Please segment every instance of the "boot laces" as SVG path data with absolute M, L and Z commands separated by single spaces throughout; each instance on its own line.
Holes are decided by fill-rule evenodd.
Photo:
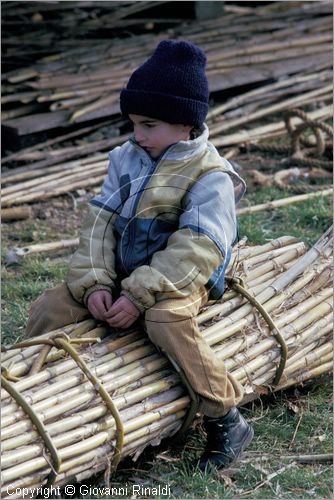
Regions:
M 208 435 L 208 439 L 205 450 L 207 452 L 213 452 L 220 453 L 224 455 L 228 454 L 231 449 L 230 444 L 230 440 L 227 438 L 228 434 L 226 431 L 224 431 L 220 433 L 213 433 Z M 217 448 L 217 437 L 218 439 L 219 444 L 218 446 L 219 450 L 215 449 Z M 221 428 L 224 426 L 220 424 L 219 427 Z M 223 438 L 223 440 L 220 439 Z

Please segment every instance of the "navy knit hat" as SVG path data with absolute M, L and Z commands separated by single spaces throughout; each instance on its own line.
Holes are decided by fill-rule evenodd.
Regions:
M 134 114 L 146 116 L 171 123 L 175 123 L 200 127 L 204 121 L 208 111 L 209 88 L 207 78 L 205 74 L 206 56 L 202 49 L 187 41 L 165 40 L 160 42 L 152 56 L 132 74 L 126 88 L 121 91 L 120 100 L 121 113 L 125 116 Z

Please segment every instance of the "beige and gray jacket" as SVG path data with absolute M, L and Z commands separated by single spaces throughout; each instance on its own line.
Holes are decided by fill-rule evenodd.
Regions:
M 67 284 L 76 301 L 86 303 L 89 295 L 96 290 L 111 290 L 116 286 L 120 286 L 123 294 L 130 298 L 142 312 L 151 307 L 158 299 L 191 295 L 200 285 L 206 285 L 212 297 L 219 298 L 224 292 L 224 275 L 231 253 L 232 246 L 237 234 L 235 206 L 245 191 L 245 185 L 228 161 L 221 157 L 215 148 L 208 140 L 208 128 L 204 125 L 201 135 L 194 140 L 182 141 L 170 146 L 156 162 L 136 142 L 134 138 L 109 153 L 109 169 L 100 194 L 91 200 L 88 214 L 81 231 L 80 244 L 71 261 Z

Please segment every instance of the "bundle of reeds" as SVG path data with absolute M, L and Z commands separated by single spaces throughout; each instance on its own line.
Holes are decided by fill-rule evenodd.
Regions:
M 56 485 L 61 486 L 69 482 L 80 481 L 108 468 L 114 454 L 138 456 L 147 445 L 159 443 L 162 438 L 172 436 L 180 429 L 190 407 L 192 399 L 183 379 L 166 357 L 157 351 L 139 327 L 126 332 L 113 332 L 91 319 L 62 329 L 63 337 L 56 336 L 61 332 L 52 332 L 35 340 L 60 339 L 56 348 L 44 343 L 11 349 L 3 353 L 4 383 L 2 391 L 1 423 L 2 439 L 2 491 L 5 497 L 16 498 L 15 487 L 37 487 L 46 483 L 51 472 Z M 208 303 L 198 316 L 198 322 L 207 341 L 218 356 L 225 360 L 227 368 L 245 387 L 244 403 L 268 391 L 283 389 L 328 372 L 332 370 L 331 229 L 309 251 L 302 242 L 287 236 L 256 246 L 247 246 L 242 241 L 235 249 L 228 274 L 243 279 L 249 294 L 261 303 L 274 322 L 269 327 L 257 309 L 235 289 L 227 290 L 221 301 Z M 277 384 L 273 385 L 278 366 L 285 367 Z M 69 346 L 75 347 L 80 356 L 81 364 L 71 354 Z M 58 451 L 58 456 L 50 458 L 45 446 Z M 36 427 L 37 423 L 45 432 L 44 441 Z M 34 410 L 33 417 L 28 417 L 26 406 Z M 102 392 L 102 388 L 112 399 L 112 403 Z M 71 339 L 70 344 L 65 340 L 64 333 Z M 20 393 L 23 403 L 14 393 Z M 124 431 L 123 448 L 120 441 Z

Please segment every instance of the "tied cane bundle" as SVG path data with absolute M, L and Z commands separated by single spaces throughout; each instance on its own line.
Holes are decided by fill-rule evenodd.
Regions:
M 162 438 L 171 436 L 190 422 L 196 410 L 196 398 L 181 370 L 156 349 L 139 326 L 125 332 L 115 332 L 93 320 L 87 320 L 3 350 L 1 423 L 2 439 L 2 496 L 13 499 L 18 488 L 55 484 L 59 486 L 83 480 L 102 470 L 113 470 L 121 458 L 130 455 L 136 459 L 146 446 L 158 444 Z M 305 244 L 287 235 L 259 246 L 247 246 L 244 241 L 236 245 L 227 275 L 234 277 L 227 280 L 229 286 L 220 302 L 209 302 L 197 318 L 204 337 L 215 352 L 225 363 L 227 368 L 245 387 L 244 403 L 270 391 L 279 390 L 332 371 L 332 344 L 331 229 L 308 251 Z

